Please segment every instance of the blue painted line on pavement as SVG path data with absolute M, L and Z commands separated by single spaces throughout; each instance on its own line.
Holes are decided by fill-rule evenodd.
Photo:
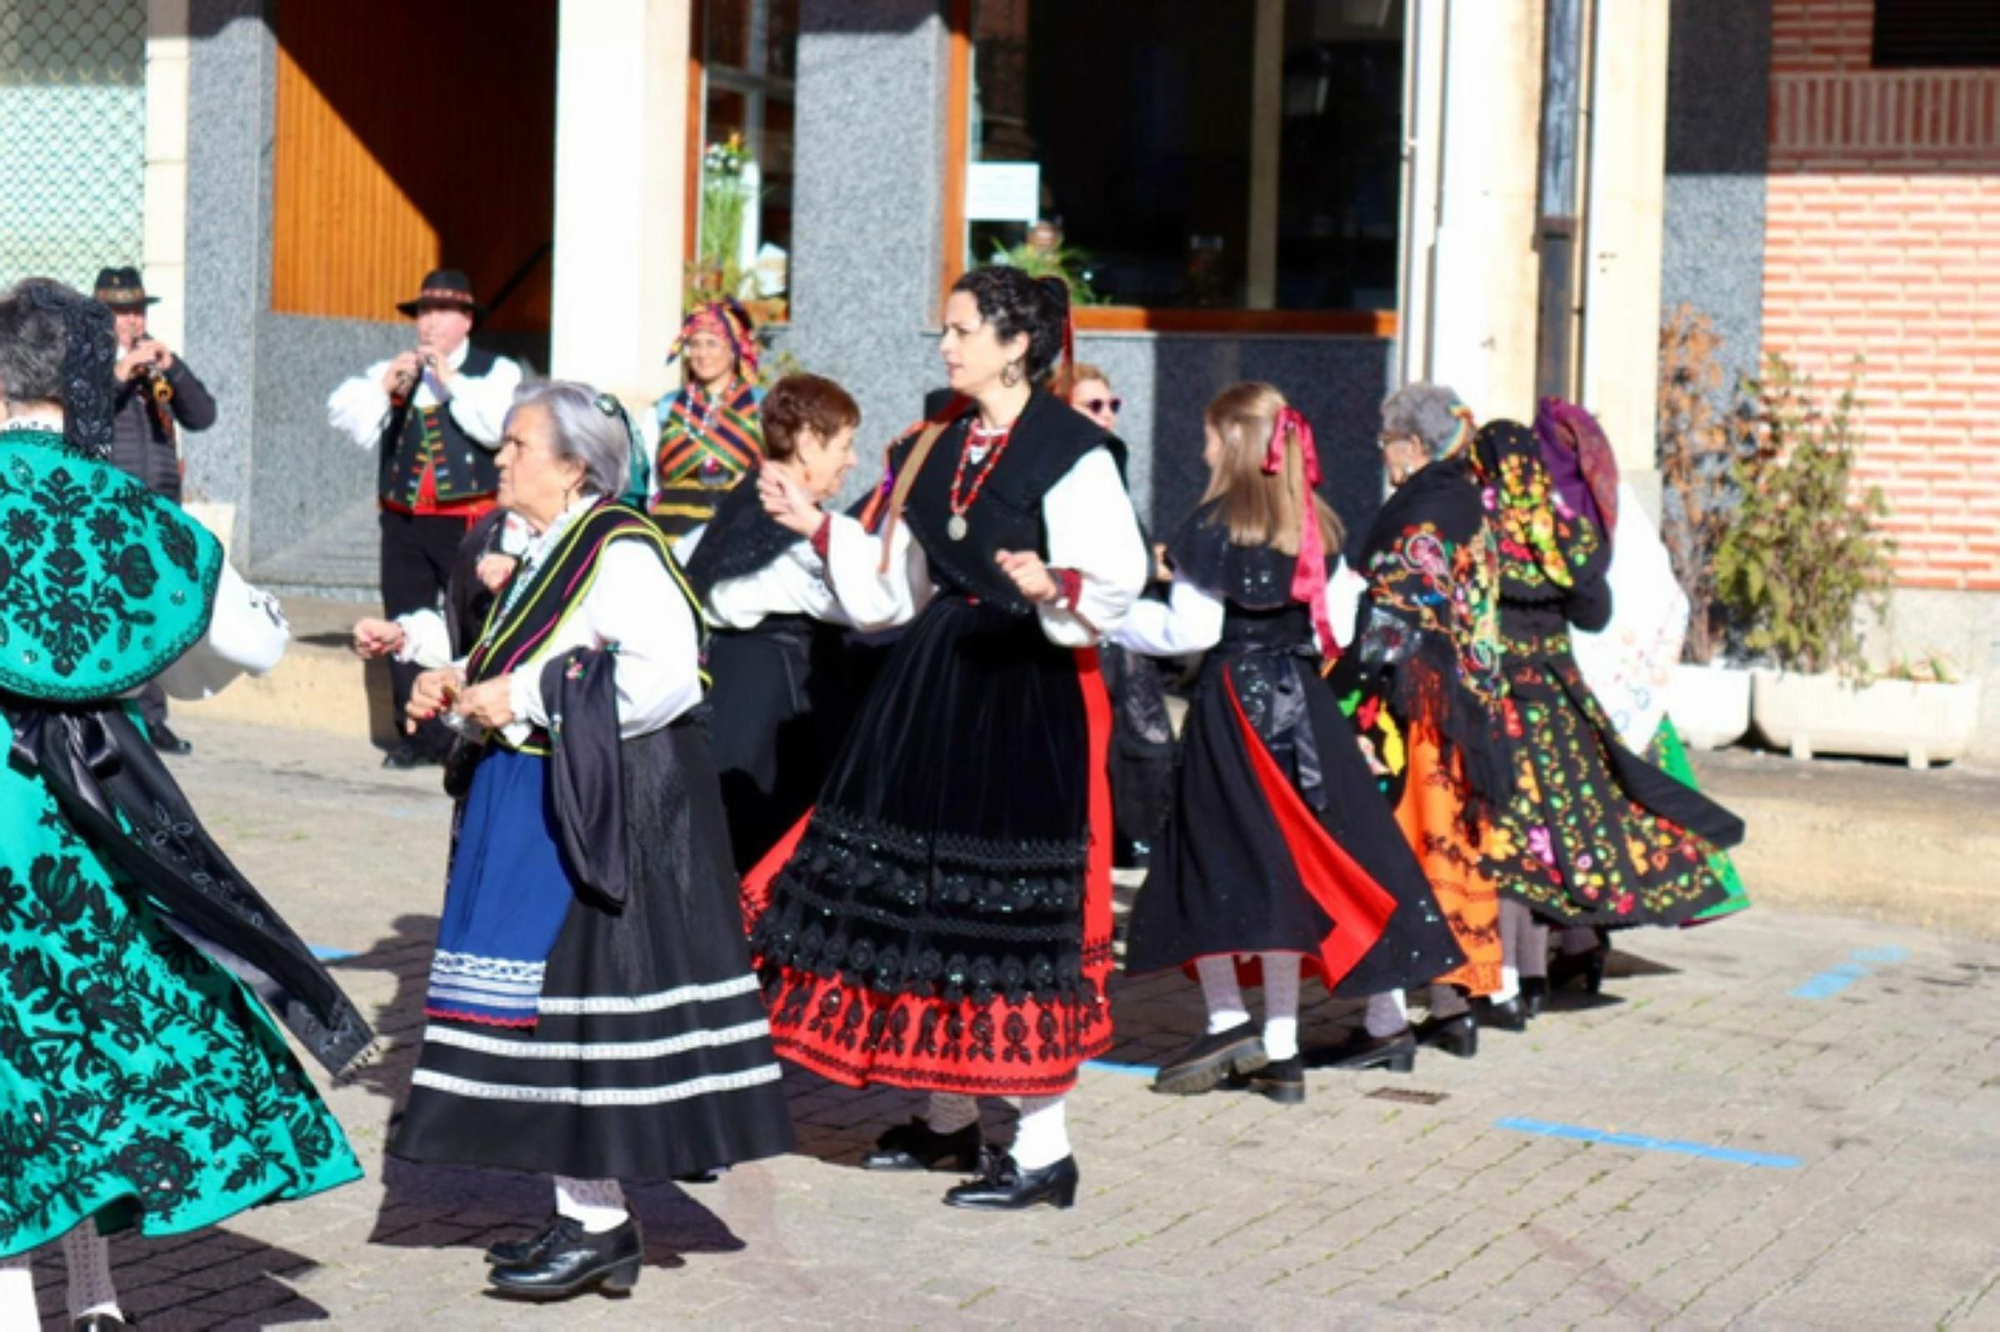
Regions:
M 1157 1066 L 1121 1063 L 1099 1060 L 1090 1060 L 1085 1062 L 1084 1067 L 1101 1071 L 1137 1076 L 1156 1077 L 1159 1071 Z
M 1801 1164 L 1798 1157 L 1755 1152 L 1685 1141 L 1656 1138 L 1644 1135 L 1610 1132 L 1582 1126 L 1554 1123 L 1519 1117 L 1507 1117 L 1496 1121 L 1496 1127 L 1549 1137 L 1687 1155 L 1737 1164 L 1773 1168 L 1794 1168 Z
M 315 958 L 322 961 L 335 961 L 350 958 L 356 955 L 353 951 L 329 946 L 314 945 L 309 949 Z
M 1897 945 L 1886 945 L 1873 948 L 1853 950 L 1849 961 L 1815 975 L 1790 992 L 1791 997 L 1812 1000 L 1824 1000 L 1841 992 L 1857 981 L 1869 975 L 1875 965 L 1894 964 L 1905 960 L 1911 955 L 1907 948 Z

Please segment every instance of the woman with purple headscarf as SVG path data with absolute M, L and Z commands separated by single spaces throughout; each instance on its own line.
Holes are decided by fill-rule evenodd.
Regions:
M 1516 422 L 1493 422 L 1480 431 L 1473 448 L 1486 482 L 1486 506 L 1499 543 L 1501 631 L 1516 782 L 1481 850 L 1485 869 L 1501 892 L 1503 944 L 1512 938 L 1510 963 L 1523 971 L 1524 1008 L 1536 1007 L 1541 938 L 1534 922 L 1598 928 L 1683 923 L 1725 902 L 1729 895 L 1712 858 L 1742 838 L 1742 821 L 1634 753 L 1579 669 L 1570 631 L 1603 631 L 1613 620 L 1611 532 L 1621 507 L 1612 457 L 1593 421 L 1578 409 L 1550 404 L 1541 415 L 1548 441 Z M 1594 950 L 1566 969 L 1601 979 L 1602 952 Z

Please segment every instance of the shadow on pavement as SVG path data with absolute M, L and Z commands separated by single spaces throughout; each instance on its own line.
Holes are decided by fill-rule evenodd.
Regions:
M 263 1327 L 328 1321 L 329 1313 L 285 1283 L 320 1266 L 306 1256 L 211 1226 L 189 1235 L 150 1238 L 128 1233 L 111 1237 L 113 1275 L 123 1311 L 151 1332 L 189 1332 L 226 1325 Z M 66 1314 L 66 1274 L 59 1247 L 52 1245 L 39 1252 L 34 1265 L 39 1308 L 56 1316 L 43 1318 L 42 1328 L 55 1332 L 71 1326 Z

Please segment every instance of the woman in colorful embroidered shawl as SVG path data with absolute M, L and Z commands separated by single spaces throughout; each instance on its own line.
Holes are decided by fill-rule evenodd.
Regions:
M 677 540 L 710 519 L 724 495 L 763 461 L 760 407 L 765 390 L 757 383 L 759 348 L 751 318 L 739 303 L 727 299 L 703 304 L 689 314 L 667 358 L 682 361 L 683 387 L 658 399 L 650 417 L 646 508 L 669 540 Z
M 1466 961 L 1433 981 L 1427 1021 L 1412 1030 L 1398 989 L 1371 996 L 1364 1028 L 1332 1055 L 1341 1066 L 1408 1068 L 1416 1043 L 1432 1043 L 1464 1057 L 1476 1052 L 1476 1025 L 1463 996 L 1491 996 L 1502 989 L 1498 898 L 1477 853 L 1487 820 L 1508 793 L 1511 772 L 1502 706 L 1497 598 L 1498 564 L 1471 451 L 1471 414 L 1448 388 L 1416 383 L 1399 390 L 1383 403 L 1381 445 L 1393 493 L 1377 515 L 1360 550 L 1359 571 L 1368 582 L 1353 645 L 1331 675 L 1342 704 L 1352 717 L 1405 836 L 1418 858 Z
M 1680 924 L 1727 900 L 1727 890 L 1709 862 L 1716 852 L 1741 840 L 1742 821 L 1627 750 L 1583 677 L 1570 648 L 1569 626 L 1601 630 L 1610 620 L 1611 602 L 1606 577 L 1611 554 L 1594 517 L 1558 490 L 1533 431 L 1504 420 L 1484 427 L 1474 445 L 1486 475 L 1501 561 L 1502 627 L 1516 780 L 1483 850 L 1487 872 L 1504 892 L 1540 915 L 1566 925 Z
M 306 947 L 218 849 L 145 738 L 130 696 L 156 676 L 175 697 L 203 697 L 240 669 L 268 670 L 288 637 L 274 603 L 237 580 L 208 532 L 109 463 L 115 346 L 109 310 L 47 280 L 31 280 L 0 301 L 0 753 L 0 1001 L 0 1327 L 38 1327 L 28 1251 L 60 1236 L 69 1263 L 72 1321 L 101 1328 L 122 1325 L 102 1235 L 133 1228 L 146 1235 L 184 1234 L 260 1204 L 300 1198 L 358 1179 L 361 1171 L 341 1132 L 253 989 L 334 1075 L 366 1062 L 373 1033 Z
M 1131 975 L 1186 966 L 1196 971 L 1208 1007 L 1208 1032 L 1162 1065 L 1154 1089 L 1179 1095 L 1209 1091 L 1232 1073 L 1279 1103 L 1298 1103 L 1306 1095 L 1297 1019 L 1301 974 L 1316 976 L 1336 995 L 1366 995 L 1427 981 L 1461 961 L 1453 936 L 1357 745 L 1353 728 L 1318 668 L 1351 634 L 1359 579 L 1337 564 L 1340 523 L 1313 488 L 1321 473 L 1311 428 L 1272 385 L 1249 382 L 1223 391 L 1204 414 L 1205 451 L 1212 478 L 1202 502 L 1168 545 L 1175 578 L 1168 602 L 1141 601 L 1115 636 L 1125 647 L 1157 655 L 1206 654 L 1186 723 L 1173 805 L 1129 923 L 1125 966 Z M 1252 1025 L 1238 985 L 1261 983 L 1265 1010 L 1261 1035 Z
M 789 1150 L 793 1134 L 745 945 L 726 825 L 704 729 L 693 711 L 701 701 L 699 612 L 661 535 L 640 513 L 605 499 L 624 483 L 628 439 L 612 400 L 574 383 L 525 388 L 509 414 L 500 454 L 501 500 L 536 533 L 466 659 L 418 678 L 412 713 L 449 713 L 479 746 L 463 803 L 425 1007 L 427 1022 L 408 1104 L 389 1150 L 409 1160 L 556 1174 L 556 1213 L 536 1236 L 490 1249 L 493 1285 L 504 1296 L 553 1300 L 596 1286 L 622 1291 L 637 1280 L 644 1245 L 618 1180 L 676 1178 Z

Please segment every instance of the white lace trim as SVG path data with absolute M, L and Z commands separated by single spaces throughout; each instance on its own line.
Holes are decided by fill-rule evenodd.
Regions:
M 540 1013 L 567 1015 L 594 1014 L 634 1014 L 655 1012 L 692 1002 L 702 1002 L 733 997 L 754 992 L 760 987 L 754 975 L 747 973 L 734 979 L 705 985 L 691 985 L 641 996 L 555 998 L 544 996 L 539 1001 Z
M 666 1085 L 644 1088 L 581 1089 L 574 1087 L 536 1087 L 498 1084 L 460 1078 L 420 1068 L 413 1074 L 412 1083 L 438 1092 L 480 1100 L 573 1105 L 589 1108 L 660 1105 L 709 1094 L 741 1090 L 778 1081 L 782 1075 L 779 1066 L 774 1062 L 738 1073 L 706 1076 Z
M 539 988 L 546 968 L 546 963 L 511 959 L 496 958 L 440 950 L 434 954 L 431 969 L 432 977 L 509 984 L 532 984 Z
M 717 1048 L 769 1036 L 768 1020 L 761 1019 L 718 1030 L 689 1032 L 672 1038 L 632 1042 L 557 1043 L 495 1037 L 445 1026 L 427 1025 L 423 1038 L 425 1043 L 453 1046 L 478 1053 L 508 1058 L 572 1061 L 605 1061 L 655 1059 L 699 1049 Z

